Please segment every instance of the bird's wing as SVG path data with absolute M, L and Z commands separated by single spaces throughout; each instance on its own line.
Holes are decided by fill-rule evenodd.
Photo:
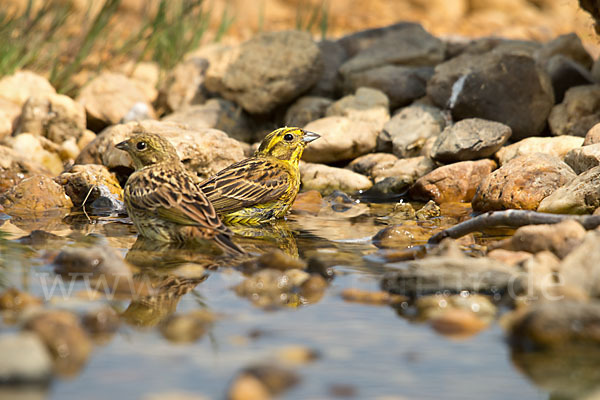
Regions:
M 249 158 L 234 164 L 222 170 L 215 175 L 201 183 L 200 187 L 217 210 L 222 213 L 235 211 L 258 204 L 268 203 L 277 199 L 289 189 L 292 183 L 289 172 L 280 165 L 270 161 L 262 159 Z
M 229 233 L 227 229 L 220 220 L 214 208 L 199 188 L 195 177 L 183 171 L 170 171 L 152 169 L 140 171 L 131 177 L 135 180 L 126 186 L 129 201 L 133 207 L 156 213 L 161 218 L 183 225 L 193 225 L 213 229 L 218 232 Z

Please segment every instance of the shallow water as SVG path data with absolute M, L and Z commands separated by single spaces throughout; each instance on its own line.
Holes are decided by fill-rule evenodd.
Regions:
M 305 259 L 316 256 L 333 265 L 336 275 L 322 297 L 317 296 L 301 306 L 262 309 L 236 294 L 232 287 L 244 280 L 244 275 L 236 269 L 226 266 L 208 270 L 206 280 L 192 278 L 187 293 L 166 303 L 138 304 L 126 297 L 86 299 L 92 292 L 82 280 L 62 288 L 56 285 L 52 296 L 48 296 L 56 275 L 50 262 L 62 246 L 80 247 L 95 243 L 107 243 L 125 257 L 136 240 L 134 229 L 126 218 L 77 215 L 29 221 L 6 221 L 2 227 L 10 240 L 4 241 L 0 283 L 4 287 L 13 286 L 48 300 L 46 308 L 61 308 L 81 313 L 107 305 L 127 316 L 115 335 L 95 346 L 87 365 L 75 377 L 55 379 L 46 394 L 49 399 L 73 399 L 138 398 L 145 394 L 186 390 L 212 398 L 223 398 L 229 385 L 240 370 L 251 365 L 282 363 L 277 356 L 281 350 L 293 346 L 302 346 L 317 352 L 319 356 L 311 363 L 285 366 L 299 376 L 301 382 L 280 396 L 287 399 L 323 399 L 345 394 L 357 398 L 406 399 L 410 398 L 487 399 L 521 398 L 528 399 L 548 398 L 546 390 L 535 385 L 514 364 L 502 330 L 496 322 L 476 335 L 460 339 L 445 337 L 435 332 L 427 322 L 415 322 L 403 317 L 392 306 L 374 306 L 344 301 L 339 293 L 348 288 L 378 290 L 381 273 L 390 268 L 383 263 L 385 255 L 372 244 L 370 238 L 388 224 L 401 222 L 388 219 L 392 205 L 351 205 L 323 210 L 317 215 L 292 213 L 284 227 L 267 234 L 267 239 L 243 239 L 242 243 L 258 252 L 270 247 L 280 247 Z M 164 338 L 157 327 L 170 313 L 181 314 L 200 309 L 209 310 L 219 317 L 201 338 L 190 344 L 173 343 Z M 417 223 L 432 232 L 467 216 L 469 209 L 459 206 L 444 210 L 444 216 Z M 14 238 L 28 234 L 33 229 L 43 229 L 68 238 L 44 244 L 17 244 Z M 168 278 L 177 269 L 161 267 L 156 255 L 164 261 L 173 254 L 160 251 L 149 260 L 160 280 Z M 5 319 L 1 326 L 2 331 L 18 329 Z M 261 232 L 239 232 L 256 237 Z M 413 245 L 423 244 L 417 237 Z

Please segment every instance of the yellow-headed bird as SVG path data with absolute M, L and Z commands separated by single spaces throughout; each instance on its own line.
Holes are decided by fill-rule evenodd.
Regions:
M 231 240 L 231 231 L 223 224 L 215 210 L 199 186 L 199 178 L 187 170 L 181 162 L 173 145 L 161 136 L 150 133 L 140 133 L 116 145 L 117 148 L 128 152 L 133 162 L 135 170 L 128 179 L 124 188 L 124 198 L 128 213 L 140 235 L 152 240 L 167 242 L 190 242 L 213 239 L 226 249 L 241 253 L 244 251 Z
M 284 127 L 276 130 L 267 135 L 256 152 L 254 156 L 233 164 L 201 183 L 200 187 L 211 202 L 225 223 L 256 225 L 284 216 L 293 202 L 299 190 L 300 182 L 299 161 L 306 145 L 320 137 L 318 134 L 293 127 Z

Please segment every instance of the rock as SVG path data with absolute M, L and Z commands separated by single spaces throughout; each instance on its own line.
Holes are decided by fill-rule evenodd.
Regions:
M 511 160 L 484 178 L 477 189 L 472 201 L 473 210 L 480 211 L 485 211 L 509 209 L 516 209 L 535 210 L 543 199 L 568 182 L 575 178 L 575 174 L 566 164 L 555 157 L 540 153 L 534 153 L 527 155 L 523 155 Z
M 117 170 L 124 167 L 131 170 L 132 164 L 128 154 L 116 148 L 115 144 L 127 139 L 136 132 L 151 132 L 159 134 L 169 139 L 176 148 L 181 159 L 188 168 L 202 177 L 207 177 L 244 158 L 243 148 L 239 142 L 227 136 L 224 132 L 213 129 L 207 129 L 199 131 L 189 129 L 183 125 L 171 122 L 152 121 L 148 120 L 137 123 L 120 124 L 109 128 L 98 135 L 96 139 L 84 148 L 76 160 L 76 164 L 102 164 L 110 170 Z
M 431 320 L 445 314 L 449 311 L 453 311 L 457 310 L 466 311 L 478 316 L 481 321 L 489 322 L 494 319 L 497 309 L 488 296 L 476 294 L 469 294 L 464 292 L 460 294 L 448 295 L 436 295 L 424 296 L 416 299 L 415 304 L 420 319 Z
M 420 151 L 427 139 L 435 137 L 441 133 L 446 124 L 445 119 L 441 111 L 435 107 L 424 105 L 413 105 L 402 109 L 393 116 L 384 126 L 382 131 L 377 138 L 377 151 L 392 152 L 400 158 L 405 158 L 420 155 Z
M 575 172 L 577 174 L 581 174 L 581 173 L 599 165 L 600 165 L 600 142 L 595 144 L 587 145 L 577 148 L 572 149 L 565 155 L 564 160 Z
M 319 192 L 315 190 L 310 190 L 298 194 L 294 202 L 291 207 L 292 212 L 301 212 L 313 214 L 318 214 L 318 213 L 324 205 L 323 198 Z
M 206 310 L 198 310 L 179 315 L 177 314 L 168 317 L 160 327 L 160 330 L 163 336 L 168 340 L 175 343 L 193 343 L 202 337 L 207 331 L 215 320 L 217 318 L 212 313 Z
M 518 273 L 514 268 L 494 260 L 482 258 L 443 256 L 435 256 L 422 259 L 387 265 L 395 270 L 384 274 L 381 283 L 382 289 L 395 294 L 405 295 L 411 297 L 418 297 L 439 292 L 459 293 L 465 291 L 475 293 L 499 295 L 505 294 L 518 277 Z
M 515 265 L 519 264 L 528 259 L 532 257 L 531 253 L 524 251 L 517 251 L 507 250 L 503 248 L 494 247 L 493 249 L 488 249 L 487 257 L 501 262 L 508 265 Z
M 358 157 L 348 164 L 348 168 L 355 172 L 371 177 L 373 177 L 372 173 L 375 168 L 384 169 L 388 168 L 396 162 L 398 158 L 392 154 L 386 153 L 370 153 Z
M 374 166 L 371 172 L 373 179 L 377 183 L 387 178 L 392 178 L 412 184 L 418 179 L 424 176 L 435 169 L 437 166 L 435 162 L 428 157 L 422 156 L 415 157 L 399 159 L 390 164 L 386 163 L 381 163 Z
M 29 333 L 5 333 L 0 336 L 0 353 L 3 355 L 0 358 L 0 384 L 5 385 L 30 385 L 35 384 L 47 386 L 52 376 L 52 361 L 48 352 L 42 341 L 35 334 Z
M 600 167 L 597 166 L 582 173 L 574 178 L 542 200 L 537 209 L 539 212 L 543 212 L 565 214 L 586 214 L 591 213 L 600 206 L 600 194 L 598 191 L 598 180 L 600 177 Z
M 233 288 L 238 296 L 248 298 L 255 305 L 259 307 L 277 307 L 282 306 L 295 307 L 302 303 L 298 290 L 301 285 L 310 278 L 309 274 L 303 271 L 296 269 L 291 269 L 282 271 L 271 269 L 262 269 L 257 272 Z
M 428 33 L 419 24 L 406 24 L 399 29 L 390 30 L 363 49 L 359 51 L 340 67 L 339 72 L 345 77 L 353 73 L 387 65 L 426 66 L 433 66 L 444 60 L 445 45 L 442 41 Z
M 581 244 L 567 255 L 563 260 L 559 268 L 560 283 L 567 286 L 572 286 L 581 289 L 591 297 L 596 297 L 600 296 L 600 232 L 596 231 L 591 231 L 586 234 Z
M 433 200 L 429 200 L 426 204 L 417 211 L 416 210 L 415 216 L 417 220 L 425 220 L 442 216 L 441 208 Z
M 329 98 L 309 96 L 305 96 L 300 98 L 289 107 L 285 116 L 285 126 L 293 126 L 302 127 L 312 122 L 325 116 L 327 108 L 334 102 Z
M 446 163 L 484 158 L 491 156 L 509 139 L 512 133 L 511 129 L 506 125 L 496 122 L 488 121 L 476 118 L 462 120 L 451 126 L 447 127 L 437 138 L 431 151 L 431 157 L 435 160 Z
M 376 42 L 387 37 L 391 37 L 407 29 L 414 30 L 421 26 L 417 23 L 409 22 L 400 22 L 394 24 L 382 27 L 367 29 L 352 33 L 341 37 L 337 42 L 344 48 L 348 55 L 352 57 L 361 51 L 369 47 Z
M 38 212 L 49 211 L 59 209 L 69 209 L 73 207 L 73 203 L 66 194 L 64 188 L 45 175 L 36 175 L 23 180 L 0 196 L 0 203 L 4 208 L 4 212 L 10 215 L 25 215 Z
M 543 45 L 542 47 L 535 51 L 534 56 L 539 63 L 543 65 L 547 63 L 551 58 L 557 55 L 562 55 L 580 64 L 585 68 L 589 70 L 592 66 L 593 62 L 592 58 L 583 45 L 576 33 L 570 33 L 561 35 Z
M 9 288 L 0 295 L 0 310 L 8 310 L 14 312 L 21 312 L 26 309 L 32 307 L 36 307 L 42 304 L 42 300 L 32 295 L 27 292 L 22 292 L 15 288 Z
M 75 165 L 70 169 L 54 179 L 57 183 L 63 186 L 66 193 L 76 207 L 82 206 L 84 202 L 91 203 L 100 197 L 99 186 L 105 186 L 116 200 L 123 201 L 123 191 L 114 174 L 108 171 L 108 169 L 102 165 L 92 164 L 85 164 L 81 165 Z
M 2 193 L 16 185 L 24 179 L 32 176 L 41 174 L 49 176 L 53 174 L 48 169 L 36 163 L 31 162 L 26 156 L 8 147 L 0 145 L 0 193 Z
M 417 99 L 423 97 L 426 93 L 426 87 L 427 81 L 433 74 L 433 67 L 412 67 L 393 65 L 385 65 L 378 67 L 357 72 L 346 75 L 342 85 L 342 89 L 344 93 L 351 93 L 362 87 L 367 87 L 377 89 L 386 94 L 389 100 L 392 109 L 408 105 Z
M 394 225 L 381 229 L 372 239 L 372 243 L 379 248 L 405 248 L 420 245 L 424 245 L 432 234 L 431 229 L 425 228 L 411 221 L 407 221 L 400 225 Z
M 2 107 L 0 104 L 0 140 L 6 137 L 11 135 L 13 130 L 13 119 L 11 115 L 1 108 Z
M 585 227 L 573 220 L 567 220 L 557 224 L 545 225 L 529 225 L 518 228 L 514 234 L 502 248 L 514 251 L 525 251 L 531 253 L 538 253 L 544 251 L 550 251 L 561 259 L 563 258 L 581 243 L 586 233 Z
M 307 146 L 304 152 L 303 159 L 309 162 L 317 162 L 328 163 L 353 159 L 359 156 L 370 152 L 375 149 L 377 137 L 381 128 L 370 122 L 353 120 L 347 117 L 337 116 L 321 118 L 308 124 L 303 129 L 317 133 L 322 136 L 316 141 Z
M 157 103 L 163 108 L 169 111 L 177 111 L 184 107 L 192 105 L 203 104 L 208 96 L 207 90 L 204 86 L 204 77 L 209 64 L 207 59 L 196 57 L 191 57 L 177 64 L 167 75 L 159 91 Z
M 439 204 L 449 202 L 470 202 L 475 194 L 478 186 L 496 167 L 496 163 L 491 160 L 485 159 L 477 161 L 464 161 L 440 167 L 420 178 L 411 187 L 409 191 L 411 198 L 418 200 L 433 200 Z
M 551 79 L 555 95 L 555 100 L 558 104 L 563 101 L 566 91 L 572 87 L 584 85 L 588 85 L 594 83 L 594 79 L 590 72 L 578 63 L 567 57 L 562 55 L 555 55 L 544 65 Z
M 221 79 L 208 80 L 209 68 L 206 84 L 209 90 L 218 92 L 225 98 L 234 101 L 247 111 L 254 114 L 262 114 L 269 113 L 279 105 L 286 104 L 306 91 L 318 81 L 322 72 L 323 64 L 319 47 L 313 41 L 308 33 L 296 31 L 262 33 L 243 43 L 237 52 L 237 56 L 233 55 L 225 69 Z
M 194 105 L 181 108 L 176 112 L 165 117 L 162 121 L 169 121 L 187 125 L 188 129 L 195 130 L 217 129 L 225 132 L 232 138 L 245 142 L 251 142 L 255 139 L 253 133 L 250 127 L 250 122 L 245 112 L 233 102 L 222 99 L 211 99 L 200 105 Z
M 582 138 L 574 136 L 565 135 L 557 137 L 533 137 L 524 139 L 510 145 L 501 148 L 496 154 L 500 165 L 502 166 L 511 160 L 519 156 L 536 153 L 542 153 L 564 159 L 567 153 L 573 149 L 581 147 L 583 142 Z
M 150 113 L 151 117 L 154 117 L 154 110 L 151 104 L 156 98 L 157 93 L 154 87 L 145 84 L 121 74 L 109 72 L 103 72 L 92 80 L 85 86 L 81 90 L 76 100 L 85 107 L 87 118 L 88 127 L 97 132 L 109 125 L 113 125 L 119 123 L 136 103 L 143 103 Z
M 597 124 L 596 124 L 587 132 L 584 140 L 583 145 L 584 146 L 592 144 L 600 143 L 600 123 L 599 123 Z
M 456 309 L 451 309 L 434 318 L 431 321 L 432 328 L 437 332 L 445 336 L 456 338 L 465 338 L 476 334 L 485 329 L 489 324 L 484 321 L 474 313 L 466 310 Z
M 599 302 L 582 303 L 564 300 L 566 301 L 546 301 L 535 303 L 523 312 L 511 325 L 509 329 L 510 340 L 513 347 L 528 349 L 561 348 L 569 344 L 590 344 L 597 345 L 600 341 L 600 306 Z
M 450 109 L 455 120 L 476 117 L 503 123 L 511 127 L 513 139 L 519 139 L 540 134 L 546 125 L 546 120 L 554 104 L 554 97 L 550 78 L 544 70 L 535 64 L 534 60 L 529 56 L 499 51 L 494 51 L 479 55 L 464 54 L 436 66 L 434 75 L 428 82 L 427 91 L 428 95 L 438 107 Z
M 76 141 L 81 137 L 86 128 L 86 119 L 84 107 L 67 96 L 56 94 L 48 94 L 44 95 L 35 95 L 29 98 L 24 105 L 18 125 L 16 129 L 16 133 L 29 133 L 43 136 L 55 143 L 61 144 L 68 139 L 72 138 Z
M 389 119 L 389 101 L 386 95 L 380 90 L 363 87 L 359 87 L 356 91 L 354 95 L 347 95 L 332 104 L 326 109 L 326 117 L 337 116 L 342 116 L 347 117 L 354 121 L 363 121 L 371 123 L 380 130 Z
M 591 128 L 600 121 L 600 85 L 584 85 L 582 86 L 573 87 L 566 91 L 563 102 L 553 107 L 548 119 L 550 129 L 553 135 L 571 135 L 584 137 Z
M 335 41 L 327 40 L 323 40 L 318 43 L 323 63 L 323 69 L 320 77 L 307 94 L 310 96 L 320 96 L 333 98 L 336 94 L 336 89 L 339 67 L 347 60 L 348 56 L 346 51 L 342 45 Z
M 278 350 L 276 357 L 282 362 L 289 365 L 306 365 L 319 359 L 321 356 L 320 352 L 316 350 L 300 345 L 287 346 Z
M 305 162 L 300 165 L 301 180 L 304 190 L 317 190 L 324 194 L 329 194 L 336 190 L 350 193 L 367 190 L 372 187 L 372 183 L 367 177 L 345 169 L 327 166 L 322 164 L 307 163 Z
M 119 316 L 115 310 L 109 307 L 104 307 L 99 309 L 88 312 L 82 318 L 82 324 L 86 331 L 90 333 L 96 340 L 104 341 L 111 336 L 118 330 L 120 322 L 119 320 Z
M 154 87 L 158 86 L 161 71 L 158 63 L 151 61 L 144 61 L 134 62 L 133 60 L 129 60 L 117 67 L 116 72 L 122 73 L 147 85 Z
M 29 98 L 34 95 L 40 96 L 45 95 L 51 95 L 56 93 L 55 89 L 52 86 L 47 79 L 35 73 L 28 71 L 18 71 L 11 75 L 2 77 L 0 80 L 0 99 L 6 100 L 20 107 L 22 107 Z
M 384 291 L 370 291 L 353 288 L 347 288 L 342 291 L 341 296 L 344 301 L 373 305 L 388 305 L 401 304 L 409 299 L 404 296 L 398 295 L 394 295 Z
M 54 368 L 57 373 L 64 376 L 72 376 L 79 372 L 87 361 L 92 349 L 92 343 L 75 315 L 66 311 L 54 310 L 35 315 L 26 321 L 24 329 L 36 333 L 42 340 L 50 352 L 54 360 Z
M 243 264 L 244 272 L 255 272 L 264 269 L 272 269 L 282 271 L 292 269 L 305 270 L 307 265 L 306 262 L 298 258 L 290 256 L 281 250 L 277 249 L 263 254 L 252 260 Z
M 48 171 L 54 176 L 60 174 L 63 170 L 63 163 L 59 155 L 60 149 L 56 144 L 45 138 L 27 133 L 23 133 L 14 137 L 7 138 L 4 143 L 8 145 L 18 153 L 28 155 L 27 159 L 41 166 Z
M 300 378 L 293 372 L 275 365 L 258 365 L 246 368 L 233 380 L 228 390 L 227 397 L 228 400 L 267 400 L 284 392 L 300 382 Z

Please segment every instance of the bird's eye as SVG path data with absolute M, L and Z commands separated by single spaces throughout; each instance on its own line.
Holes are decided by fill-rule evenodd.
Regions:
M 294 136 L 292 134 L 288 133 L 289 134 L 284 135 L 284 140 L 289 142 L 293 140 Z
M 139 142 L 138 142 L 136 146 L 138 150 L 142 150 L 146 149 L 147 145 L 146 142 L 142 141 L 141 141 Z

